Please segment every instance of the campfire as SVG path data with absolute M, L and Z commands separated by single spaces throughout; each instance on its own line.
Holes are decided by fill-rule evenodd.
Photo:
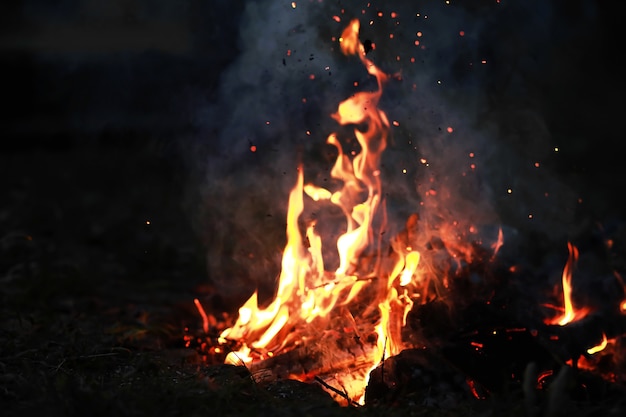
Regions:
M 366 54 L 376 46 L 359 38 L 360 20 L 350 20 L 337 41 L 343 55 L 358 59 L 375 82 L 376 89 L 360 91 L 340 102 L 332 117 L 341 128 L 326 135 L 326 144 L 335 149 L 336 159 L 331 171 L 332 186 L 316 184 L 306 177 L 304 165 L 296 165 L 297 180 L 289 195 L 286 226 L 287 243 L 282 254 L 281 269 L 272 301 L 260 304 L 257 291 L 239 308 L 237 318 L 206 311 L 202 301 L 194 300 L 202 320 L 202 330 L 186 335 L 187 346 L 197 348 L 210 363 L 223 363 L 247 367 L 257 382 L 285 379 L 319 383 L 341 404 L 364 404 L 395 401 L 408 393 L 441 405 L 455 396 L 481 400 L 511 384 L 522 385 L 530 408 L 543 392 L 565 390 L 568 372 L 576 370 L 575 389 L 588 396 L 608 388 L 620 390 L 626 376 L 623 346 L 626 329 L 626 301 L 623 278 L 617 273 L 611 278 L 615 297 L 601 304 L 578 295 L 576 278 L 579 249 L 573 242 L 562 242 L 569 249 L 558 286 L 544 288 L 543 299 L 529 308 L 523 289 L 525 279 L 534 283 L 533 272 L 498 256 L 507 243 L 507 234 L 501 227 L 486 229 L 463 220 L 432 215 L 437 208 L 427 202 L 416 208 L 403 225 L 390 227 L 381 158 L 391 138 L 391 125 L 398 125 L 379 106 L 386 85 L 402 75 L 385 73 Z M 335 247 L 324 246 L 330 237 L 321 235 L 323 217 L 316 214 L 329 209 L 340 210 L 345 220 L 336 232 Z M 326 254 L 334 251 L 338 266 L 332 270 L 327 267 Z M 425 191 L 425 198 L 447 191 L 433 187 Z

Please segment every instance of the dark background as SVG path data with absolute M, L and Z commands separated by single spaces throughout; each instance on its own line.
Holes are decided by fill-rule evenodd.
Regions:
M 248 46 L 237 35 L 245 1 L 212 1 L 190 0 L 176 3 L 135 1 L 100 2 L 83 0 L 45 2 L 32 0 L 0 6 L 0 79 L 3 103 L 1 157 L 2 208 L 0 222 L 2 235 L 24 235 L 44 239 L 70 255 L 97 250 L 113 252 L 127 279 L 137 276 L 188 276 L 192 285 L 221 280 L 220 275 L 249 275 L 241 285 L 258 286 L 259 276 L 275 274 L 283 240 L 283 209 L 272 211 L 271 234 L 265 229 L 251 230 L 245 254 L 258 252 L 263 261 L 241 262 L 240 248 L 216 224 L 229 224 L 237 240 L 248 234 L 227 217 L 234 200 L 211 194 L 211 183 L 230 177 L 234 166 L 245 171 L 248 159 L 230 156 L 217 122 L 223 113 L 206 111 L 218 107 L 226 94 L 220 77 Z M 451 5 L 475 28 L 471 42 L 460 49 L 437 50 L 439 40 L 433 42 L 428 65 L 439 65 L 465 97 L 480 90 L 482 123 L 494 127 L 511 153 L 532 160 L 535 149 L 552 176 L 571 189 L 583 200 L 572 221 L 620 228 L 623 214 L 622 189 L 626 185 L 622 149 L 625 82 L 621 57 L 623 48 L 622 21 L 615 5 L 587 0 L 532 2 L 457 1 Z M 525 224 L 507 203 L 493 203 L 506 214 L 504 220 L 519 229 Z M 468 70 L 465 59 L 485 57 L 491 65 L 481 73 Z M 206 169 L 227 154 L 230 162 L 222 171 Z M 547 141 L 538 145 L 527 141 L 536 128 Z M 518 117 L 521 109 L 530 109 L 531 118 Z M 557 157 L 547 155 L 555 145 L 561 149 Z M 526 181 L 522 174 L 511 174 L 517 183 Z M 330 10 L 341 8 L 341 3 L 329 2 Z M 257 163 L 271 165 L 271 155 Z M 98 256 L 88 262 L 107 264 Z M 227 261 L 210 262 L 216 256 Z M 255 274 L 248 272 L 256 262 Z

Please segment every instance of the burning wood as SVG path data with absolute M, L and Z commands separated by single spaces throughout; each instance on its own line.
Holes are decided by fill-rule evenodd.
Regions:
M 338 335 L 334 334 L 301 346 L 275 357 L 252 363 L 249 368 L 254 379 L 258 382 L 266 384 L 285 379 L 293 379 L 304 382 L 321 382 L 329 395 L 342 405 L 357 403 L 363 394 L 363 381 L 367 379 L 369 372 L 375 364 L 371 359 L 375 350 L 375 345 L 371 343 L 365 344 L 349 335 Z
M 344 184 L 340 189 L 333 191 L 305 183 L 303 169 L 299 167 L 297 182 L 290 195 L 287 217 L 287 244 L 283 253 L 282 268 L 274 300 L 265 307 L 259 306 L 256 291 L 239 310 L 239 316 L 235 324 L 221 332 L 219 340 L 224 343 L 229 340 L 236 341 L 241 347 L 227 356 L 226 362 L 243 363 L 255 368 L 275 367 L 273 356 L 280 352 L 281 359 L 276 362 L 285 367 L 285 376 L 304 375 L 314 369 L 317 375 L 344 370 L 350 366 L 360 368 L 371 367 L 383 352 L 394 355 L 402 349 L 401 330 L 413 302 L 407 289 L 397 288 L 410 286 L 421 256 L 408 243 L 399 241 L 395 248 L 395 264 L 390 271 L 381 270 L 380 241 L 374 238 L 374 226 L 379 223 L 384 228 L 384 204 L 380 166 L 380 158 L 387 145 L 389 122 L 384 112 L 377 108 L 383 86 L 389 77 L 365 56 L 365 48 L 358 38 L 360 23 L 355 19 L 350 22 L 339 39 L 340 50 L 346 55 L 357 55 L 369 74 L 377 80 L 377 90 L 358 92 L 339 104 L 337 112 L 331 116 L 341 125 L 354 126 L 354 137 L 360 146 L 360 152 L 351 158 L 344 152 L 340 137 L 335 132 L 328 136 L 327 143 L 337 149 L 338 155 L 330 176 Z M 323 253 L 315 221 L 308 221 L 305 237 L 300 232 L 300 221 L 305 205 L 303 197 L 306 192 L 312 201 L 327 200 L 341 208 L 346 218 L 345 232 L 336 240 L 340 266 L 332 273 L 325 271 Z M 350 339 L 342 336 L 330 343 L 344 346 L 327 346 L 325 341 L 332 339 L 306 334 L 315 328 L 328 331 L 327 323 L 333 320 L 332 313 L 345 306 L 354 306 L 369 299 L 369 305 L 379 307 L 373 346 L 363 342 L 358 334 Z M 373 249 L 378 253 L 370 271 L 362 271 L 359 265 L 360 256 Z M 372 311 L 370 307 L 359 320 L 366 320 Z M 273 372 L 278 376 L 284 374 L 280 369 Z M 349 327 L 353 329 L 357 327 L 353 320 Z M 365 384 L 361 381 L 361 392 Z

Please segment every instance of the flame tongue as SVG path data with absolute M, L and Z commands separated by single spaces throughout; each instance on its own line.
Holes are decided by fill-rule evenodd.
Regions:
M 341 125 L 355 125 L 354 135 L 362 150 L 351 160 L 344 152 L 337 134 L 330 134 L 326 142 L 337 148 L 338 156 L 331 172 L 332 177 L 342 182 L 342 188 L 334 192 L 310 184 L 304 185 L 303 170 L 299 167 L 297 182 L 290 194 L 287 218 L 287 243 L 283 253 L 282 267 L 275 298 L 266 308 L 259 308 L 256 291 L 240 309 L 237 322 L 220 335 L 222 341 L 229 339 L 242 342 L 243 348 L 227 357 L 227 362 L 251 361 L 250 350 L 271 355 L 273 350 L 282 348 L 287 339 L 287 335 L 299 324 L 308 323 L 318 318 L 327 316 L 337 304 L 343 305 L 353 300 L 366 285 L 367 281 L 357 279 L 356 268 L 360 254 L 372 243 L 372 223 L 381 204 L 380 158 L 387 145 L 389 123 L 385 113 L 377 108 L 387 76 L 365 56 L 365 49 L 358 39 L 359 21 L 354 19 L 344 31 L 340 39 L 341 51 L 347 55 L 357 55 L 369 73 L 377 79 L 378 90 L 359 92 L 339 104 L 337 112 L 331 116 Z M 324 271 L 321 240 L 315 230 L 315 222 L 308 225 L 306 233 L 307 248 L 297 223 L 304 209 L 303 193 L 310 196 L 314 201 L 329 200 L 342 209 L 346 217 L 346 232 L 337 239 L 339 265 L 333 275 Z M 382 296 L 386 303 L 397 295 L 392 292 Z M 411 263 L 417 264 L 414 256 Z
M 544 321 L 548 324 L 564 326 L 572 322 L 577 321 L 585 317 L 590 311 L 590 309 L 585 307 L 584 308 L 576 309 L 573 304 L 572 297 L 572 274 L 574 266 L 578 259 L 579 252 L 577 247 L 570 242 L 568 242 L 569 257 L 563 270 L 562 275 L 563 303 L 563 312 L 562 314 L 551 319 L 547 319 Z
M 258 349 L 266 348 L 288 322 L 293 309 L 298 305 L 297 299 L 304 305 L 305 291 L 305 280 L 311 271 L 310 262 L 301 262 L 307 259 L 298 227 L 298 219 L 303 210 L 303 176 L 302 171 L 300 167 L 296 185 L 290 193 L 287 217 L 287 243 L 283 253 L 282 267 L 276 296 L 269 306 L 263 309 L 258 306 L 257 292 L 255 292 L 239 310 L 239 318 L 234 326 L 226 330 L 219 336 L 223 339 L 233 339 Z M 246 357 L 240 353 L 237 357 L 227 360 L 236 363 L 241 359 Z M 303 309 L 301 316 L 307 313 Z

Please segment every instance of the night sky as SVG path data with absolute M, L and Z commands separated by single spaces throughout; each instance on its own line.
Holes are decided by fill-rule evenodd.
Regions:
M 97 155 L 100 149 L 116 149 L 142 161 L 150 158 L 167 163 L 169 172 L 189 181 L 181 201 L 193 227 L 211 250 L 221 250 L 234 261 L 209 262 L 209 273 L 231 268 L 241 251 L 259 251 L 269 266 L 258 266 L 258 275 L 274 271 L 275 249 L 281 250 L 286 197 L 293 182 L 296 159 L 310 164 L 312 177 L 321 179 L 328 163 L 324 139 L 335 128 L 329 115 L 353 90 L 354 79 L 367 87 L 368 79 L 357 63 L 341 55 L 333 40 L 353 16 L 362 19 L 362 36 L 377 45 L 367 56 L 388 72 L 402 74 L 402 81 L 392 81 L 381 105 L 391 119 L 400 122 L 382 167 L 390 173 L 389 201 L 399 220 L 410 213 L 427 175 L 420 165 L 420 156 L 429 159 L 442 188 L 465 189 L 465 179 L 460 177 L 471 151 L 478 167 L 472 185 L 477 191 L 452 201 L 451 215 L 494 212 L 487 222 L 504 223 L 516 230 L 554 230 L 555 237 L 566 239 L 570 228 L 582 220 L 621 225 L 624 213 L 621 193 L 626 184 L 622 147 L 626 84 L 621 58 L 624 36 L 617 5 L 589 0 L 521 0 L 392 2 L 371 2 L 309 1 L 263 1 L 199 0 L 164 1 L 26 0 L 0 6 L 0 33 L 3 139 L 0 150 L 6 158 L 42 152 L 57 155 L 85 148 Z M 248 236 L 246 243 L 226 242 L 233 231 Z M 454 127 L 454 136 L 445 133 L 448 126 Z M 245 210 L 261 210 L 259 217 Z

